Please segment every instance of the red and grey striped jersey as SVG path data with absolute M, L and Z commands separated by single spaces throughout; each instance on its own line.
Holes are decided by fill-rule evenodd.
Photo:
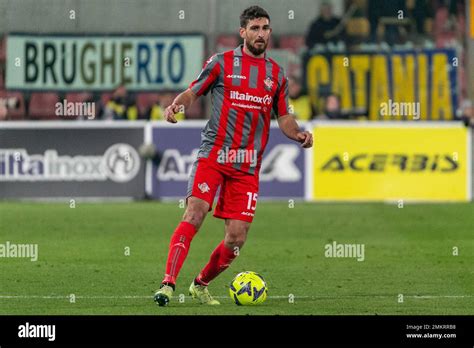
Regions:
M 209 158 L 223 164 L 232 166 L 236 169 L 252 174 L 258 173 L 261 163 L 261 159 L 268 140 L 272 109 L 278 117 L 289 114 L 288 105 L 288 81 L 284 74 L 284 69 L 269 57 L 255 58 L 245 53 L 242 45 L 232 50 L 214 55 L 205 63 L 203 69 L 195 81 L 191 83 L 189 87 L 196 95 L 201 96 L 211 91 L 212 109 L 212 114 L 201 134 L 201 145 L 197 158 Z

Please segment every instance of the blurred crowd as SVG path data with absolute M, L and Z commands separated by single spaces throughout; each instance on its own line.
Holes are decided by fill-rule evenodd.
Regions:
M 388 1 L 372 0 L 352 0 L 346 2 L 345 13 L 341 16 L 334 15 L 332 6 L 330 1 L 323 1 L 319 14 L 311 24 L 305 38 L 305 49 L 313 53 L 336 52 L 388 52 L 396 50 L 410 50 L 418 48 L 454 48 L 460 57 L 458 80 L 460 84 L 459 107 L 456 113 L 456 118 L 465 120 L 474 118 L 472 104 L 467 97 L 467 84 L 465 67 L 466 55 L 466 7 L 464 0 L 392 0 Z M 342 112 L 340 106 L 340 97 L 330 92 L 323 93 L 324 101 L 320 110 L 308 110 L 301 107 L 295 113 L 301 119 L 311 118 L 316 119 L 366 119 L 358 115 L 353 115 Z M 293 99 L 302 100 L 307 97 L 303 92 L 293 94 Z M 292 84 L 301 84 L 301 80 L 294 76 Z
M 472 104 L 466 99 L 467 91 L 464 69 L 466 37 L 466 9 L 464 0 L 345 0 L 344 13 L 340 16 L 335 15 L 330 1 L 323 1 L 315 18 L 308 28 L 307 32 L 300 35 L 277 35 L 272 38 L 268 48 L 287 50 L 299 58 L 298 63 L 288 71 L 290 104 L 293 112 L 299 120 L 324 119 L 349 119 L 353 117 L 340 111 L 340 96 L 329 92 L 323 95 L 324 102 L 318 111 L 311 105 L 302 75 L 301 58 L 304 54 L 319 52 L 365 52 L 396 49 L 431 48 L 455 47 L 461 55 L 460 80 L 461 90 L 457 117 L 472 116 Z M 156 92 L 148 91 L 139 92 L 127 90 L 127 86 L 118 86 L 114 91 L 102 92 L 79 92 L 71 93 L 6 91 L 5 86 L 5 36 L 0 41 L 0 120 L 15 120 L 28 119 L 32 120 L 57 119 L 55 109 L 58 102 L 88 102 L 96 104 L 95 119 L 104 120 L 162 120 L 164 108 L 170 104 L 179 91 Z M 205 118 L 209 100 L 199 100 L 190 109 L 178 115 L 178 119 L 194 119 Z M 237 46 L 241 40 L 235 33 L 219 35 L 215 46 L 229 48 Z M 64 119 L 85 119 L 82 115 Z

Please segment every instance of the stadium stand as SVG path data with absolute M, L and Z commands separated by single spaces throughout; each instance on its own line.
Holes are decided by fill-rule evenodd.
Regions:
M 39 92 L 30 93 L 31 95 L 28 106 L 29 117 L 30 119 L 45 120 L 57 119 L 56 112 L 55 104 L 59 101 L 59 94 L 52 92 L 44 92 L 46 93 Z
M 185 111 L 185 115 L 187 119 L 200 119 L 205 118 L 204 110 L 203 105 L 203 101 L 202 100 L 198 100 L 194 103 L 193 103 L 189 109 Z
M 4 77 L 4 75 L 2 67 L 0 67 L 0 90 L 3 90 L 5 86 Z
M 108 101 L 112 98 L 113 93 L 111 92 L 105 92 L 100 95 L 100 102 L 104 105 L 106 105 Z
M 157 93 L 144 92 L 142 93 L 137 93 L 136 98 L 136 103 L 138 108 L 139 114 L 141 119 L 144 119 L 148 118 L 147 112 L 148 113 L 153 104 L 159 104 L 160 100 L 160 95 Z
M 68 93 L 65 95 L 65 99 L 69 102 L 88 102 L 92 100 L 93 98 L 93 94 L 88 92 L 80 92 L 74 93 Z
M 0 90 L 0 101 L 8 106 L 7 120 L 22 120 L 25 118 L 26 112 L 25 102 L 23 94 L 19 92 L 11 92 L 4 90 Z
M 2 65 L 5 63 L 6 57 L 6 35 L 5 35 L 0 38 L 0 65 Z
M 346 25 L 346 29 L 348 36 L 357 38 L 361 37 L 363 38 L 367 38 L 370 33 L 370 25 L 369 21 L 365 18 L 361 17 L 357 18 L 352 18 L 348 21 Z
M 279 41 L 279 48 L 289 50 L 296 54 L 300 53 L 305 47 L 305 39 L 303 35 L 281 35 Z
M 389 9 L 384 9 L 377 0 L 344 0 L 343 13 L 331 14 L 332 18 L 338 18 L 335 22 L 344 24 L 344 29 L 338 42 L 320 43 L 314 46 L 317 52 L 375 52 L 379 50 L 400 49 L 455 48 L 461 58 L 458 71 L 459 95 L 461 99 L 467 96 L 466 58 L 465 41 L 466 18 L 463 0 L 458 1 L 436 0 L 397 0 L 390 4 L 391 8 L 403 8 L 407 15 L 402 21 L 387 15 Z M 62 97 L 73 102 L 96 101 L 97 115 L 103 115 L 102 111 L 113 95 L 112 91 L 94 92 L 95 93 L 77 91 L 73 93 L 62 94 L 33 92 L 27 91 L 8 91 L 9 95 L 13 93 L 19 101 L 19 107 L 8 111 L 8 119 L 25 119 L 40 120 L 57 119 L 54 113 L 54 104 Z M 273 50 L 277 57 L 283 61 L 288 75 L 294 74 L 301 76 L 303 70 L 304 56 L 311 49 L 305 46 L 310 32 L 311 22 L 307 22 L 306 30 L 284 34 L 275 30 L 269 42 L 268 48 Z M 162 111 L 170 97 L 170 93 L 175 96 L 180 91 L 134 91 L 139 117 L 128 117 L 127 120 L 156 118 L 160 119 Z M 214 45 L 205 45 L 214 48 L 219 52 L 234 48 L 242 42 L 237 32 L 225 30 L 223 34 L 218 34 Z M 6 45 L 7 33 L 0 37 L 0 93 L 6 94 Z M 202 98 L 185 112 L 185 117 L 191 119 L 205 118 L 209 111 L 208 99 Z M 204 55 L 204 60 L 214 53 L 207 50 Z M 154 105 L 154 117 L 151 117 L 151 109 Z
M 219 35 L 219 37 L 217 39 L 217 46 L 220 47 L 236 47 L 239 43 L 240 42 L 239 37 L 235 34 L 222 34 L 224 35 Z

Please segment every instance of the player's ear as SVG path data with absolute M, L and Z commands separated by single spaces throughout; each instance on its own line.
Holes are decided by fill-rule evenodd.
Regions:
M 242 26 L 239 30 L 240 37 L 244 39 L 246 38 L 245 33 L 245 28 L 242 28 Z

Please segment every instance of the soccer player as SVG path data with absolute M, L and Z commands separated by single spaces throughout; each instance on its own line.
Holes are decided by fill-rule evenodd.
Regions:
M 272 110 L 276 114 L 280 130 L 289 138 L 300 143 L 303 148 L 310 148 L 313 143 L 312 134 L 299 128 L 294 116 L 289 114 L 288 95 L 288 81 L 282 68 L 265 54 L 272 30 L 268 13 L 260 6 L 251 6 L 243 11 L 240 17 L 240 35 L 244 42 L 238 48 L 210 57 L 200 74 L 187 90 L 178 95 L 165 111 L 165 117 L 168 122 L 176 123 L 175 114 L 183 108 L 188 108 L 198 97 L 212 91 L 212 115 L 202 132 L 200 148 L 189 179 L 186 210 L 182 219 L 171 237 L 165 275 L 159 290 L 155 293 L 154 300 L 160 306 L 166 306 L 172 297 L 178 275 L 189 250 L 191 241 L 201 226 L 207 214 L 211 210 L 216 192 L 220 186 L 220 195 L 215 209 L 214 216 L 225 220 L 225 238 L 213 251 L 207 264 L 192 282 L 189 291 L 193 298 L 197 298 L 202 304 L 213 305 L 220 304 L 209 293 L 208 284 L 227 268 L 239 253 L 245 241 L 255 213 L 258 194 L 259 174 L 262 156 L 268 140 Z

